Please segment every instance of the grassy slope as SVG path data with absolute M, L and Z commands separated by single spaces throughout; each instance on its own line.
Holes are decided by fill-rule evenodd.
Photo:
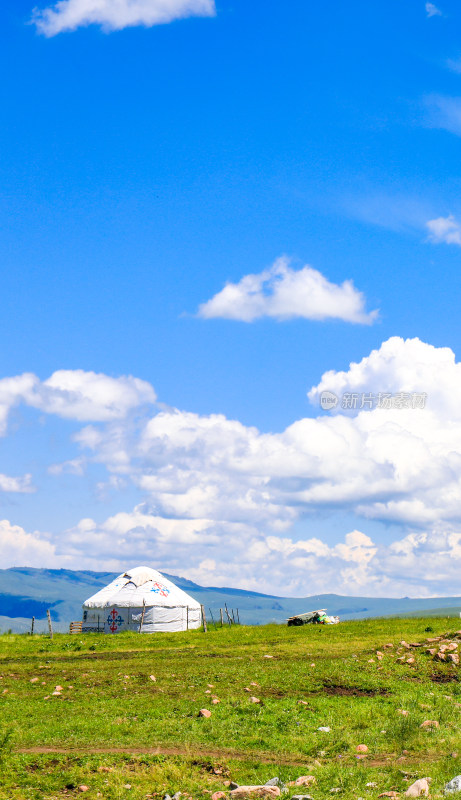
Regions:
M 330 788 L 340 788 L 342 797 L 375 798 L 380 791 L 407 788 L 405 777 L 432 776 L 434 796 L 448 779 L 461 772 L 458 756 L 461 691 L 457 667 L 434 663 L 421 649 L 414 651 L 416 666 L 396 664 L 388 649 L 380 662 L 374 652 L 388 642 L 423 640 L 433 634 L 423 632 L 428 624 L 438 633 L 456 628 L 456 620 L 430 619 L 354 621 L 331 627 L 238 627 L 183 634 L 56 637 L 51 641 L 42 637 L 0 636 L 0 701 L 2 708 L 0 734 L 11 736 L 2 750 L 0 798 L 60 798 L 75 793 L 71 787 L 83 783 L 90 787 L 87 798 L 145 798 L 179 790 L 196 798 L 208 797 L 205 791 L 223 789 L 226 776 L 240 783 L 264 781 L 276 774 L 287 780 L 312 772 L 318 783 L 309 791 L 316 798 L 331 797 Z M 356 760 L 355 748 L 360 742 L 368 745 L 371 754 L 363 761 Z M 418 726 L 426 719 L 438 720 L 440 728 L 425 732 Z M 203 706 L 213 710 L 210 720 L 196 716 Z M 259 705 L 251 702 L 246 687 L 262 701 Z M 207 691 L 217 694 L 221 702 L 214 706 Z M 51 695 L 57 684 L 64 687 L 61 696 Z M 318 732 L 319 726 L 330 726 L 331 733 Z M 396 713 L 398 708 L 410 711 L 406 717 Z M 377 781 L 378 788 L 365 787 L 369 781 Z

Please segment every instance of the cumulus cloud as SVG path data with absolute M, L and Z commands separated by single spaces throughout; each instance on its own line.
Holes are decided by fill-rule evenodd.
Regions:
M 452 214 L 446 217 L 440 217 L 429 221 L 425 224 L 429 231 L 429 239 L 434 243 L 438 243 L 455 244 L 461 246 L 461 225 Z
M 214 16 L 216 12 L 214 0 L 59 0 L 55 4 L 44 9 L 34 9 L 33 20 L 39 32 L 49 37 L 65 31 L 73 31 L 79 27 L 94 24 L 100 25 L 105 31 L 113 31 L 132 26 L 142 26 L 149 27 L 192 16 Z
M 208 301 L 200 305 L 198 315 L 204 319 L 221 318 L 251 322 L 262 317 L 270 317 L 278 319 L 302 318 L 314 320 L 337 319 L 353 323 L 370 324 L 376 319 L 378 311 L 365 312 L 365 296 L 354 287 L 352 281 L 348 280 L 339 285 L 330 282 L 318 271 L 309 266 L 296 270 L 290 267 L 288 259 L 280 257 L 272 267 L 258 274 L 245 275 L 237 284 L 229 283 L 218 293 Z
M 77 382 L 86 399 L 75 399 L 75 383 L 54 379 L 43 395 L 34 382 L 17 383 L 40 398 L 40 408 L 66 417 L 61 405 L 63 391 L 70 391 L 69 408 L 75 418 L 95 417 L 73 437 L 83 455 L 51 470 L 57 481 L 64 470 L 80 474 L 86 462 L 98 465 L 98 480 L 104 468 L 108 476 L 101 491 L 129 487 L 144 504 L 99 523 L 88 518 L 55 539 L 55 556 L 75 565 L 119 569 L 127 561 L 151 560 L 173 573 L 187 568 L 187 577 L 206 583 L 238 585 L 285 594 L 305 594 L 334 588 L 345 593 L 410 593 L 455 593 L 455 573 L 449 561 L 458 557 L 461 533 L 461 365 L 450 348 L 436 348 L 419 340 L 393 337 L 345 370 L 326 372 L 308 394 L 314 405 L 325 390 L 340 397 L 346 393 L 422 393 L 428 398 L 423 407 L 342 409 L 340 402 L 333 413 L 300 419 L 279 433 L 265 433 L 219 414 L 205 416 L 175 409 L 161 410 L 132 405 L 145 399 L 144 389 L 123 402 L 110 403 L 105 390 L 95 398 L 93 379 Z M 315 534 L 315 521 L 328 515 L 354 515 L 358 526 L 333 546 Z M 399 540 L 385 546 L 372 540 L 366 531 L 370 520 L 400 526 Z M 16 384 L 12 378 L 2 397 L 11 403 Z M 434 546 L 441 554 L 435 570 L 431 555 Z M 50 402 L 46 391 L 59 392 Z M 446 585 L 437 579 L 437 574 L 446 576 Z M 134 406 L 138 419 L 129 417 Z M 125 398 L 125 385 L 122 381 L 121 396 Z
M 6 519 L 0 521 L 0 563 L 3 568 L 24 566 L 41 567 L 45 565 L 50 567 L 63 566 L 66 559 L 60 561 L 56 556 L 56 548 L 43 534 L 26 532 L 21 526 L 12 524 Z
M 110 474 L 132 481 L 160 517 L 184 519 L 208 519 L 220 523 L 245 524 L 284 534 L 296 520 L 339 511 L 422 529 L 442 521 L 453 525 L 461 521 L 461 367 L 450 348 L 435 348 L 416 339 L 406 340 L 394 337 L 344 372 L 328 372 L 308 394 L 314 404 L 325 389 L 337 393 L 419 392 L 428 397 L 424 408 L 363 408 L 345 414 L 340 407 L 334 414 L 298 420 L 281 433 L 263 433 L 220 415 L 203 416 L 177 410 L 160 412 L 141 424 L 134 435 L 121 421 L 100 427 L 88 426 L 75 438 L 91 459 L 105 466 Z
M 458 592 L 458 568 L 461 551 L 461 532 L 435 530 L 422 533 L 411 533 L 390 544 L 378 544 L 360 530 L 349 531 L 337 544 L 331 545 L 314 536 L 296 539 L 265 532 L 250 524 L 219 522 L 208 519 L 166 519 L 145 506 L 138 506 L 130 512 L 119 513 L 99 523 L 91 519 L 84 519 L 66 532 L 53 552 L 54 561 L 62 564 L 65 557 L 67 566 L 91 568 L 103 564 L 106 569 L 121 570 L 129 564 L 155 561 L 156 566 L 166 572 L 183 575 L 201 584 L 231 586 L 287 596 L 300 596 L 331 591 L 342 593 L 375 596 L 426 596 Z
M 38 377 L 30 373 L 0 380 L 0 435 L 5 433 L 10 410 L 21 403 L 59 417 L 83 422 L 88 421 L 101 422 L 124 418 L 132 411 L 144 405 L 152 405 L 156 399 L 156 394 L 150 383 L 131 376 L 122 376 L 115 378 L 102 374 L 80 370 L 62 370 L 54 372 L 46 381 L 40 381 Z
M 29 474 L 19 477 L 13 477 L 0 473 L 0 492 L 23 493 L 21 494 L 35 492 L 35 487 L 32 486 L 32 476 Z
M 428 1 L 425 5 L 425 8 L 428 19 L 429 18 L 436 16 L 442 16 L 442 14 L 441 10 L 432 3 Z

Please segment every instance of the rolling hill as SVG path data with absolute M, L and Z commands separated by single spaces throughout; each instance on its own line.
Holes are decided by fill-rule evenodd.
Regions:
M 332 594 L 309 595 L 301 598 L 280 597 L 226 587 L 203 587 L 184 578 L 163 573 L 171 580 L 203 604 L 208 617 L 219 618 L 219 611 L 226 603 L 228 608 L 238 609 L 240 620 L 243 624 L 259 625 L 271 622 L 283 623 L 288 616 L 317 608 L 326 608 L 330 614 L 338 615 L 343 619 L 358 619 L 367 617 L 425 615 L 437 613 L 448 616 L 457 616 L 461 610 L 461 597 L 425 598 L 385 598 L 351 597 Z M 112 580 L 117 573 L 66 570 L 38 569 L 25 567 L 0 570 L 0 631 L 10 630 L 19 632 L 29 630 L 32 615 L 36 618 L 35 631 L 46 629 L 46 610 L 49 609 L 55 630 L 67 630 L 70 621 L 81 619 L 82 602 Z

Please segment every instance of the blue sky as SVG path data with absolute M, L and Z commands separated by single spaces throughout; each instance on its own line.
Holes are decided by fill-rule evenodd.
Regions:
M 1 565 L 124 567 L 145 561 L 203 582 L 302 594 L 335 588 L 358 594 L 428 594 L 456 592 L 456 564 L 461 552 L 461 426 L 459 370 L 455 360 L 461 352 L 459 316 L 461 224 L 461 47 L 458 34 L 461 11 L 455 1 L 317 4 L 301 0 L 283 6 L 220 0 L 134 0 L 67 0 L 35 8 L 25 0 L 5 0 L 1 30 L 0 231 L 1 290 L 0 420 L 5 419 L 0 442 Z M 326 413 L 306 395 L 315 386 L 339 392 L 427 392 L 426 409 Z M 35 376 L 25 389 L 23 373 Z

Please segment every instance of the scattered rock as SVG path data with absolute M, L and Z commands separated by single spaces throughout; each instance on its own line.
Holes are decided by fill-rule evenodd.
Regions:
M 30 683 L 33 683 L 38 682 L 39 678 L 38 677 L 34 677 L 30 679 Z
M 240 786 L 230 792 L 230 798 L 235 798 L 235 800 L 243 800 L 248 797 L 252 800 L 252 798 L 272 798 L 281 796 L 281 789 L 277 786 L 250 785 L 248 786 Z
M 208 689 L 203 693 L 207 694 L 211 694 L 211 690 L 209 689 Z
M 207 684 L 207 687 L 211 689 L 215 687 L 214 686 L 213 684 Z
M 403 639 L 400 643 L 400 646 L 406 649 L 410 649 L 410 645 L 404 640 Z
M 181 792 L 179 791 L 173 795 L 173 796 L 172 800 L 179 800 L 181 796 Z
M 378 798 L 382 797 L 386 797 L 395 798 L 399 797 L 399 793 L 395 791 L 387 791 L 389 792 L 385 792 L 378 795 Z
M 316 782 L 315 776 L 311 775 L 304 775 L 306 776 L 301 776 L 297 778 L 294 782 L 294 784 L 292 781 L 291 785 L 300 786 L 309 786 L 314 783 Z
M 387 643 L 382 646 L 386 649 L 388 648 L 392 648 L 395 646 L 391 643 Z
M 407 716 L 409 715 L 409 711 L 404 709 L 397 709 L 397 714 L 399 714 L 403 716 Z
M 267 655 L 267 654 L 263 656 L 263 658 L 270 659 L 274 658 L 273 657 L 273 655 Z
M 229 785 L 229 789 L 232 790 L 239 788 L 239 784 L 233 781 L 231 781 Z
M 171 800 L 171 796 L 169 794 L 165 794 L 167 795 L 164 795 L 163 800 Z
M 406 660 L 407 659 L 403 656 L 401 656 L 396 659 L 396 663 L 404 663 Z
M 255 686 L 259 687 L 260 685 L 256 682 L 252 681 L 250 684 L 250 686 Z
M 312 796 L 307 794 L 306 795 L 296 794 L 294 796 L 293 794 L 291 800 L 313 800 Z
M 380 651 L 376 651 L 376 656 L 378 660 L 382 660 L 384 656 L 384 654 Z
M 199 710 L 199 717 L 211 718 L 212 712 L 209 710 L 204 708 Z
M 260 699 L 254 696 L 250 696 L 249 701 L 250 699 L 250 702 L 258 704 L 261 702 Z
M 302 705 L 308 706 L 308 702 L 303 700 L 299 700 L 298 699 L 297 704 Z
M 215 698 L 212 698 L 212 704 L 216 705 L 220 703 L 220 701 L 217 697 L 213 697 Z
M 417 780 L 412 784 L 411 784 L 405 793 L 405 796 L 415 798 L 413 797 L 428 796 L 429 794 L 429 784 L 427 778 L 424 778 Z
M 320 726 L 317 730 L 321 732 L 330 732 L 331 730 L 331 728 L 327 726 Z
M 367 753 L 368 751 L 368 746 L 364 744 L 359 744 L 356 748 L 356 752 L 361 753 Z
M 61 691 L 56 690 L 52 692 L 52 695 L 55 696 L 61 696 Z
M 130 784 L 125 784 L 123 787 L 123 788 L 128 789 L 128 790 L 132 788 L 132 785 Z
M 369 788 L 375 788 L 379 785 L 375 782 L 368 782 L 367 784 L 366 782 L 366 787 Z
M 89 787 L 86 785 L 83 784 L 78 786 L 78 791 L 81 792 L 85 792 L 89 790 Z
M 443 791 L 448 794 L 457 792 L 461 792 L 461 775 L 457 775 L 446 784 Z
M 151 681 L 156 682 L 156 677 L 154 675 L 150 675 L 149 677 Z
M 330 789 L 330 793 L 339 793 L 343 791 L 341 787 L 334 787 Z
M 211 796 L 211 800 L 225 800 L 223 799 L 227 797 L 226 796 L 225 792 L 221 791 L 215 791 Z
M 432 729 L 439 728 L 439 722 L 435 720 L 425 720 L 420 726 L 420 728 L 425 729 Z

